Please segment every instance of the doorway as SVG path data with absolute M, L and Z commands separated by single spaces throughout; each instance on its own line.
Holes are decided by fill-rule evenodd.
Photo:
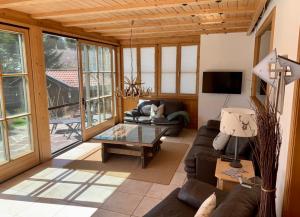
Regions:
M 48 96 L 49 127 L 51 142 L 51 152 L 54 154 L 74 144 L 82 142 L 81 125 L 80 99 L 79 76 L 77 50 L 77 41 L 76 39 L 50 34 L 44 33 L 43 36 L 44 47 L 45 65 L 46 77 Z

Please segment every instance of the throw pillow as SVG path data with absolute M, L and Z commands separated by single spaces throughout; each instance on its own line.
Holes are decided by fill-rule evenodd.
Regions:
M 202 204 L 195 215 L 195 217 L 210 217 L 213 211 L 216 207 L 216 196 L 214 192 L 213 194 L 206 199 Z
M 230 138 L 230 135 L 225 134 L 221 132 L 215 137 L 215 139 L 213 141 L 213 146 L 215 150 L 223 150 L 228 142 Z
M 164 106 L 163 104 L 158 107 L 156 105 L 152 104 L 151 107 L 150 118 L 152 119 L 157 118 L 161 118 L 165 116 L 163 116 L 164 110 Z

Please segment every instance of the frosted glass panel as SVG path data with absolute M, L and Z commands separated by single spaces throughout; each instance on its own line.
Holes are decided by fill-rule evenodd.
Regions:
M 184 72 L 196 72 L 197 68 L 197 46 L 195 45 L 193 46 L 182 46 L 181 51 L 181 71 Z
M 197 53 L 198 47 L 195 45 L 191 46 L 182 46 L 181 51 L 181 72 L 180 89 L 180 93 L 189 94 L 195 94 L 196 92 L 196 82 L 197 62 Z
M 153 47 L 150 47 L 146 48 L 142 48 L 140 49 L 141 55 L 141 82 L 145 84 L 141 85 L 145 88 L 151 88 L 153 93 L 155 90 L 155 48 Z
M 133 75 L 135 79 L 137 75 L 137 49 L 135 48 L 129 49 L 131 48 L 124 48 L 123 51 L 123 58 L 124 76 L 125 76 L 129 78 L 131 77 L 131 71 L 133 71 Z
M 175 46 L 173 47 L 162 47 L 161 72 L 161 92 L 164 93 L 176 93 L 176 67 L 177 51 L 177 47 Z

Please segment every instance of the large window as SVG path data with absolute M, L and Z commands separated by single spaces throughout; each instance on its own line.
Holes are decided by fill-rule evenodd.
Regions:
M 31 122 L 32 118 L 29 104 L 30 100 L 29 93 L 29 78 L 26 64 L 24 39 L 24 35 L 20 33 L 0 30 L 0 164 L 17 158 L 33 151 L 32 130 L 32 126 Z
M 176 93 L 176 86 L 177 66 L 177 47 L 175 46 L 171 46 L 169 47 L 162 47 L 161 50 L 161 93 L 172 93 L 170 94 Z
M 142 88 L 151 88 L 153 97 L 154 95 L 175 96 L 180 95 L 184 96 L 188 95 L 193 96 L 197 95 L 199 62 L 198 58 L 199 46 L 198 44 L 175 44 L 173 45 L 160 45 L 159 48 L 155 45 L 143 46 L 138 46 L 134 48 L 123 48 L 123 81 L 125 77 L 130 78 L 130 72 L 133 71 L 133 77 L 138 79 L 138 81 L 142 83 Z M 158 60 L 158 63 L 155 61 Z
M 83 80 L 84 90 L 85 110 L 86 122 L 85 124 L 86 128 L 92 127 L 97 125 L 113 117 L 113 109 L 112 103 L 113 99 L 112 94 L 113 75 L 112 70 L 113 70 L 112 63 L 112 49 L 107 47 L 103 47 L 95 45 L 83 44 L 81 45 L 82 63 Z

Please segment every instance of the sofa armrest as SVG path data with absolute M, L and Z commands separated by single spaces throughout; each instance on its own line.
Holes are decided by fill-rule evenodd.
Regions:
M 217 181 L 217 177 L 216 179 L 215 174 L 216 164 L 217 160 L 220 156 L 219 152 L 211 150 L 206 149 L 208 148 L 202 147 L 200 152 L 195 155 L 196 161 L 196 177 L 197 179 L 210 184 L 212 185 L 216 185 Z
M 198 180 L 194 179 L 190 179 L 184 184 L 178 194 L 178 199 L 184 202 L 193 207 L 198 209 L 201 205 L 212 193 L 216 193 L 217 202 L 217 206 L 218 205 L 224 200 L 227 195 L 227 193 L 222 191 L 218 189 L 214 186 Z
M 134 109 L 130 111 L 126 111 L 124 112 L 125 116 L 130 117 L 136 117 L 141 116 L 140 112 L 136 109 Z

